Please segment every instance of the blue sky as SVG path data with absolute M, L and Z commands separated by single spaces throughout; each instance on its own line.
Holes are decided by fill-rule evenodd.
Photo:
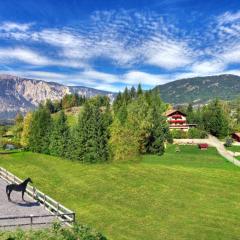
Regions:
M 180 78 L 221 74 L 233 74 L 240 75 L 240 1 L 236 0 L 151 0 L 104 0 L 21 0 L 0 0 L 0 73 L 14 74 L 20 76 L 57 82 L 69 85 L 79 85 L 114 91 L 122 90 L 126 86 L 136 85 L 140 82 L 145 89 Z

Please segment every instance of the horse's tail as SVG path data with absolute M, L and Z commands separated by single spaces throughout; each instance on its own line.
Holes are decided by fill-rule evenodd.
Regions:
M 6 188 L 6 192 L 8 195 L 8 191 L 9 187 L 7 184 Z

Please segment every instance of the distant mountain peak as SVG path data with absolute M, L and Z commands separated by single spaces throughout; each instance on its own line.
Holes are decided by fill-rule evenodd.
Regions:
M 9 118 L 13 118 L 19 112 L 26 112 L 32 110 L 38 106 L 41 102 L 47 99 L 56 100 L 62 99 L 64 95 L 72 93 L 76 93 L 87 97 L 91 97 L 97 95 L 106 95 L 113 99 L 114 93 L 81 86 L 68 86 L 62 85 L 58 83 L 52 82 L 48 82 L 41 80 L 29 79 L 7 74 L 0 74 L 0 118 L 5 119 Z
M 173 81 L 156 87 L 160 90 L 160 94 L 164 101 L 174 104 L 186 104 L 191 102 L 195 104 L 205 104 L 210 100 L 215 98 L 219 98 L 225 100 L 231 100 L 239 96 L 240 96 L 240 76 L 235 75 L 231 74 L 221 74 L 223 75 L 209 76 L 197 77 L 185 78 Z

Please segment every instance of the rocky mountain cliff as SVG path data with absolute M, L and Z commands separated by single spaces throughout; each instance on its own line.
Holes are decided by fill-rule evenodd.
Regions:
M 157 86 L 160 91 L 161 96 L 164 101 L 169 103 L 176 104 L 184 104 L 192 102 L 196 105 L 200 104 L 204 104 L 208 102 L 208 101 L 212 99 L 217 98 L 225 100 L 231 100 L 235 98 L 240 96 L 240 77 L 235 75 L 217 75 L 219 76 L 196 77 L 177 80 L 166 84 Z
M 39 80 L 28 79 L 15 76 L 7 75 L 0 74 L 0 118 L 2 119 L 13 118 L 17 112 L 22 112 L 24 113 L 35 108 L 37 106 L 43 101 L 47 99 L 55 100 L 60 99 L 66 94 L 75 93 L 89 97 L 97 95 L 108 95 L 111 99 L 114 95 L 114 93 L 94 89 L 80 86 L 73 87 L 71 86 L 66 86 L 56 83 L 51 82 L 47 82 Z

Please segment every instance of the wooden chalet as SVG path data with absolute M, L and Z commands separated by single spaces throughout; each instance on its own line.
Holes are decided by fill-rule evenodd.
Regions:
M 188 124 L 187 121 L 186 117 L 188 117 L 184 113 L 178 110 L 168 110 L 165 114 L 166 118 L 167 116 L 167 121 L 169 124 L 169 126 L 170 130 L 174 130 L 174 129 L 178 130 L 187 131 L 191 128 L 194 127 L 196 127 L 196 124 Z

